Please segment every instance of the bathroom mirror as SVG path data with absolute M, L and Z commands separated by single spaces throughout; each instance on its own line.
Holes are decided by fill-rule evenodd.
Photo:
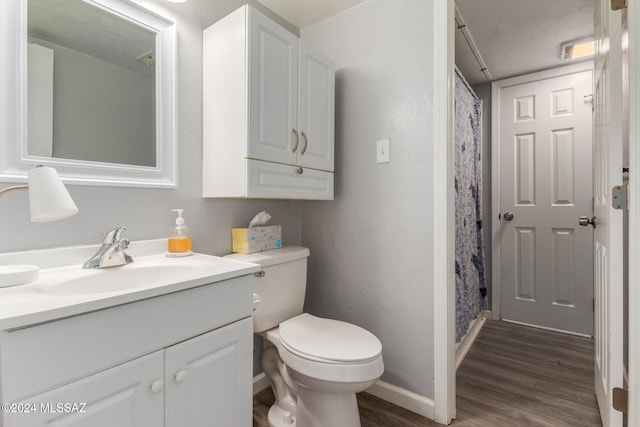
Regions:
M 24 181 L 27 171 L 40 164 L 55 167 L 66 182 L 91 185 L 154 187 L 174 187 L 176 173 L 175 106 L 176 31 L 174 22 L 126 0 L 1 0 L 0 5 L 0 60 L 3 65 L 0 69 L 0 181 Z

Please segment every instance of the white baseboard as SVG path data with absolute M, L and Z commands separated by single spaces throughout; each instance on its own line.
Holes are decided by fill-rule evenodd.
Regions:
M 366 392 L 384 400 L 433 420 L 435 416 L 434 401 L 428 398 L 385 382 L 379 379 L 373 386 L 366 390 Z M 253 378 L 253 394 L 256 394 L 270 386 L 270 382 L 263 372 Z
M 586 334 L 580 333 L 554 328 L 537 325 L 527 323 L 503 318 L 502 321 L 515 324 L 544 330 L 561 333 L 570 335 L 583 337 L 588 338 L 593 338 L 593 336 Z
M 253 377 L 253 393 L 254 395 L 267 388 L 270 387 L 270 382 L 269 380 L 264 373 L 261 373 Z
M 373 386 L 366 390 L 366 392 L 391 403 L 423 416 L 432 420 L 435 418 L 435 410 L 434 401 L 431 399 L 380 380 L 378 380 Z
M 472 323 L 470 328 L 460 342 L 456 349 L 456 353 L 455 368 L 457 370 L 467 354 L 478 335 L 484 324 L 486 320 L 483 311 Z

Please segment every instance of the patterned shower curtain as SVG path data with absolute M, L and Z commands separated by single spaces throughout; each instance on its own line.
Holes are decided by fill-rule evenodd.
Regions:
M 456 283 L 456 341 L 460 340 L 467 332 L 472 321 L 479 315 L 480 311 L 487 308 L 486 289 L 484 246 L 482 235 L 481 200 L 482 177 L 481 160 L 481 127 L 482 101 L 477 99 L 456 71 L 455 81 L 455 185 L 456 195 L 455 199 L 456 251 L 455 263 Z

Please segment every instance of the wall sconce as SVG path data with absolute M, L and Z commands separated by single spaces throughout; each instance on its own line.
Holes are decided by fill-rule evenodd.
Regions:
M 44 167 L 40 166 L 33 169 L 28 172 L 28 184 L 8 187 L 0 190 L 0 196 L 11 191 L 29 189 L 29 201 L 30 205 L 31 221 L 36 222 L 45 222 L 59 220 L 69 217 L 78 213 L 78 209 L 67 190 L 55 169 L 48 167 Z

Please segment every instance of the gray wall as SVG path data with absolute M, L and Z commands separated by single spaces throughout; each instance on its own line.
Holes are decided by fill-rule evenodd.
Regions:
M 273 215 L 272 223 L 283 225 L 283 240 L 285 244 L 300 244 L 301 235 L 299 205 L 291 201 L 262 201 L 202 199 L 201 194 L 202 127 L 202 29 L 247 2 L 240 0 L 213 0 L 200 4 L 194 1 L 174 5 L 161 0 L 140 1 L 150 8 L 175 20 L 178 24 L 179 55 L 178 74 L 178 144 L 179 150 L 178 188 L 172 190 L 104 187 L 92 186 L 67 186 L 80 210 L 79 214 L 66 220 L 47 223 L 33 223 L 29 221 L 28 200 L 27 192 L 10 193 L 0 199 L 0 252 L 6 252 L 69 245 L 98 243 L 106 230 L 119 225 L 127 226 L 126 236 L 133 240 L 165 237 L 176 219 L 171 208 L 184 208 L 186 221 L 194 236 L 194 250 L 208 254 L 221 255 L 231 252 L 231 227 L 246 225 L 255 213 L 265 208 Z M 6 144 L 15 141 L 0 141 Z M 10 184 L 0 183 L 3 187 Z
M 54 50 L 53 91 L 53 156 L 59 158 L 100 161 L 148 166 L 156 166 L 155 139 L 155 77 L 152 71 L 143 73 L 43 40 L 33 39 L 33 42 Z
M 492 293 L 492 272 L 491 268 L 492 264 L 492 252 L 491 199 L 492 195 L 491 188 L 491 114 L 492 105 L 491 100 L 492 91 L 490 82 L 472 87 L 476 94 L 483 101 L 481 127 L 482 125 L 482 149 L 481 153 L 482 173 L 482 207 L 483 229 L 483 235 L 485 247 L 485 268 L 487 280 L 488 295 L 487 295 L 489 307 L 491 309 Z
M 432 2 L 421 0 L 390 1 L 386 0 L 369 0 L 336 16 L 301 30 L 301 38 L 336 62 L 336 198 L 334 202 L 302 202 L 302 243 L 311 249 L 306 307 L 310 313 L 345 320 L 367 328 L 382 340 L 385 367 L 383 380 L 427 397 L 433 397 L 433 286 L 432 279 L 433 161 L 433 54 L 434 47 Z M 390 138 L 390 164 L 376 164 L 376 139 Z

